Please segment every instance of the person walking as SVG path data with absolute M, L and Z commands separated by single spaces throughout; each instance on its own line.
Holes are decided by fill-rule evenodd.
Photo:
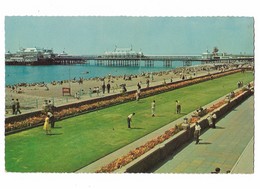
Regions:
M 51 134 L 51 129 L 49 121 L 49 115 L 47 115 L 45 119 L 45 122 L 43 127 L 44 131 L 45 129 L 46 135 Z
M 102 83 L 102 90 L 103 96 L 105 93 L 106 84 L 105 86 L 105 80 L 103 80 Z
M 48 111 L 53 113 L 55 108 L 55 107 L 51 100 L 49 100 L 48 105 Z
M 14 100 L 15 99 L 12 99 L 11 104 L 12 109 L 12 113 L 13 115 L 16 114 L 16 104 Z
M 91 88 L 89 88 L 89 97 L 92 97 L 92 94 L 93 92 Z
M 107 84 L 107 92 L 110 93 L 110 90 L 111 86 L 109 81 Z
M 138 90 L 141 90 L 141 86 L 140 82 L 138 82 L 137 87 Z
M 53 112 L 49 112 L 47 113 L 49 117 L 49 122 L 51 126 L 51 128 L 54 128 L 55 122 L 55 120 Z
M 216 120 L 217 117 L 215 113 L 213 113 L 209 115 L 207 119 L 209 124 L 209 127 L 214 128 L 216 128 L 215 124 Z
M 47 100 L 44 100 L 43 107 L 42 105 L 43 113 L 47 114 L 47 113 L 49 109 L 48 102 Z
M 100 90 L 98 86 L 96 89 L 96 93 L 98 97 L 99 96 Z
M 151 105 L 152 117 L 156 116 L 155 115 L 155 101 L 154 99 Z
M 15 114 L 19 113 L 20 114 L 21 114 L 20 107 L 20 103 L 18 99 L 16 99 L 15 108 Z
M 196 143 L 194 144 L 198 144 L 199 143 L 199 139 L 200 133 L 201 128 L 198 122 L 196 122 L 195 126 L 194 137 L 195 141 L 196 139 Z
M 153 82 L 154 80 L 153 73 L 151 71 L 150 77 Z
M 187 140 L 189 140 L 191 136 L 191 133 L 190 124 L 187 117 L 186 118 L 185 116 L 184 121 L 181 125 L 181 126 L 183 130 L 186 130 L 187 135 L 186 136 Z
M 147 88 L 149 88 L 149 87 L 150 82 L 148 78 L 146 81 Z
M 215 128 L 216 128 L 216 124 L 215 126 L 216 122 L 217 117 L 215 113 L 212 113 L 212 127 Z
M 136 113 L 133 113 L 129 115 L 128 116 L 127 118 L 128 128 L 131 128 L 131 124 L 132 118 L 135 114 Z

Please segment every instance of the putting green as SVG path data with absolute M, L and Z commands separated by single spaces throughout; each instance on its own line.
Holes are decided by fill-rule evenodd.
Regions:
M 56 128 L 52 129 L 53 135 L 46 136 L 41 126 L 15 134 L 9 135 L 5 137 L 5 151 L 6 171 L 11 172 L 72 172 L 124 146 L 182 116 L 193 111 L 197 108 L 211 102 L 237 88 L 237 81 L 241 81 L 247 83 L 253 80 L 253 75 L 250 71 L 245 73 L 238 73 L 183 88 L 164 93 L 143 99 L 138 102 L 134 101 L 96 111 L 57 122 L 55 123 Z M 181 100 L 182 108 L 182 114 L 175 114 L 175 99 Z M 132 129 L 128 129 L 126 118 L 132 112 L 137 113 L 133 118 Z M 151 118 L 151 101 L 156 100 L 156 117 Z

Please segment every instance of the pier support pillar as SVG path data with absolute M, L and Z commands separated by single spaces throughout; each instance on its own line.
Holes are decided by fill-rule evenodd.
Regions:
M 145 67 L 154 67 L 154 61 L 152 60 L 146 60 L 145 63 Z
M 172 67 L 172 61 L 170 60 L 164 60 L 163 63 L 164 67 Z

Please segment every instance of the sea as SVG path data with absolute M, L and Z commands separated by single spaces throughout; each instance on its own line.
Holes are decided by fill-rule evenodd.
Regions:
M 129 75 L 133 74 L 134 75 L 138 75 L 142 73 L 147 73 L 165 71 L 174 69 L 183 66 L 183 62 L 173 62 L 172 67 L 164 67 L 162 62 L 158 61 L 159 62 L 154 62 L 154 67 L 148 67 L 141 63 L 139 67 L 119 67 L 99 66 L 92 63 L 85 64 L 63 65 L 29 66 L 15 66 L 5 65 L 5 85 L 14 85 L 20 83 L 38 83 L 40 82 L 49 83 L 53 81 L 58 81 L 76 79 L 82 78 L 87 79 L 99 77 L 105 77 L 110 74 L 114 76 L 118 76 Z M 193 62 L 192 65 L 196 65 L 201 64 L 197 62 Z

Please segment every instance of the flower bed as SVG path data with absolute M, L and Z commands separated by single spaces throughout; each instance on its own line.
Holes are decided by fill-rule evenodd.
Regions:
M 124 166 L 147 152 L 152 149 L 157 145 L 162 143 L 167 140 L 175 134 L 179 132 L 181 127 L 176 125 L 175 128 L 172 128 L 168 130 L 163 134 L 149 141 L 143 145 L 131 151 L 127 154 L 102 167 L 102 168 L 96 171 L 96 173 L 110 173 Z M 207 114 L 221 107 L 227 103 L 224 98 L 224 100 L 221 100 L 214 104 L 209 108 L 207 108 Z M 201 117 L 191 117 L 188 122 L 191 124 L 196 122 L 201 119 L 199 118 Z M 234 98 L 240 95 L 244 92 L 245 89 L 241 89 L 235 93 Z
M 71 107 L 62 109 L 54 113 L 56 120 L 60 120 L 68 117 L 77 115 L 91 111 L 107 107 L 113 105 L 135 100 L 135 96 L 133 90 L 125 94 L 117 95 L 116 94 L 117 98 L 110 97 L 110 99 L 106 98 L 102 98 L 95 102 L 85 101 L 84 104 L 77 106 L 77 104 L 72 104 Z M 171 83 L 165 85 L 161 85 L 153 87 L 142 89 L 141 93 L 141 97 L 145 97 L 154 95 L 172 90 L 201 82 L 231 74 L 236 73 L 242 71 L 239 69 L 235 69 L 237 70 L 232 70 L 228 71 L 205 76 L 201 76 L 197 78 Z M 5 124 L 5 132 L 8 133 L 26 128 L 34 127 L 43 124 L 45 118 L 45 114 L 40 114 L 42 115 L 27 118 L 21 121 L 15 121 L 11 122 Z

